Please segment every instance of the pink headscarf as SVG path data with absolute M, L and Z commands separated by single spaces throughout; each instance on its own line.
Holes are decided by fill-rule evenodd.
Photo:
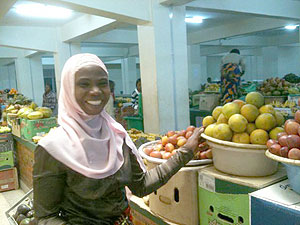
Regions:
M 60 93 L 59 98 L 58 123 L 60 126 L 56 129 L 52 131 L 45 137 L 39 143 L 46 151 L 56 159 L 75 171 L 87 177 L 97 179 L 104 178 L 114 174 L 120 169 L 124 161 L 122 145 L 123 146 L 124 140 L 135 155 L 143 171 L 146 171 L 145 166 L 135 146 L 124 128 L 112 118 L 104 110 L 98 115 L 88 115 L 82 110 L 76 101 L 75 96 L 75 73 L 80 69 L 86 66 L 93 65 L 99 66 L 108 74 L 107 70 L 104 64 L 96 55 L 90 54 L 77 54 L 68 59 L 63 68 Z

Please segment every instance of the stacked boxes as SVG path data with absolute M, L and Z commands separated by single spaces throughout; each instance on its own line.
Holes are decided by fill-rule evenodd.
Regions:
M 4 134 L 0 134 L 0 192 L 16 189 L 19 187 L 18 180 L 17 171 L 15 167 L 14 166 L 14 147 L 12 135 L 10 133 L 6 133 Z
M 278 172 L 270 176 L 264 177 L 242 177 L 225 174 L 217 170 L 213 167 L 210 167 L 200 170 L 198 174 L 199 190 L 198 188 L 199 198 L 199 211 L 200 223 L 201 225 L 214 224 L 224 225 L 231 224 L 239 224 L 248 225 L 250 224 L 249 196 L 248 194 L 255 191 L 271 185 L 284 179 L 286 179 L 286 173 L 283 167 L 280 166 Z

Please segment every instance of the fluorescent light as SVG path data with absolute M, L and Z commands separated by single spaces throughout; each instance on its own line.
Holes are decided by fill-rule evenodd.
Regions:
M 203 17 L 199 16 L 195 16 L 193 17 L 187 17 L 185 18 L 185 22 L 190 23 L 202 23 L 203 21 Z
M 289 25 L 284 27 L 286 28 L 284 29 L 292 30 L 296 29 L 299 25 Z
M 170 19 L 174 18 L 173 17 L 173 13 L 170 13 L 169 16 Z
M 21 15 L 26 16 L 32 17 L 47 18 L 67 18 L 71 16 L 72 12 L 71 10 L 60 7 L 53 6 L 41 4 L 22 4 L 16 6 L 16 12 Z

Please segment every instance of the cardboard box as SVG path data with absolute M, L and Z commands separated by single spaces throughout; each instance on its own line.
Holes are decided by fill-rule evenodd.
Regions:
M 280 181 L 286 178 L 286 173 L 284 168 L 280 165 L 278 172 L 273 175 L 265 177 L 240 177 L 222 173 L 223 172 L 218 171 L 213 167 L 209 167 L 199 171 L 198 178 L 199 187 L 198 192 L 200 224 L 202 225 L 213 224 L 223 225 L 234 224 L 250 225 L 249 212 L 249 198 L 248 193 L 250 193 Z
M 202 110 L 206 110 L 210 111 L 214 109 L 215 107 L 219 105 L 220 97 L 222 95 L 218 94 L 201 94 L 199 98 L 199 109 Z
M 144 200 L 133 195 L 130 199 L 129 206 L 130 204 L 133 223 L 135 225 L 175 225 L 177 224 L 168 221 L 151 212 L 149 208 L 144 202 Z
M 11 121 L 12 130 L 12 134 L 18 137 L 21 137 L 21 119 L 19 118 L 17 118 Z
M 14 190 L 19 188 L 19 184 L 18 179 L 17 170 L 15 167 L 10 169 L 0 171 L 0 192 L 2 192 L 10 190 Z
M 51 117 L 51 118 L 42 119 L 34 120 L 22 119 L 21 122 L 21 137 L 28 140 L 32 140 L 32 138 L 34 135 L 35 137 L 37 133 L 45 132 L 46 133 L 53 127 L 57 126 L 56 118 L 55 117 Z
M 300 195 L 295 192 L 289 188 L 289 183 L 287 179 L 283 181 L 273 185 L 250 194 L 251 212 L 251 224 L 254 225 L 300 225 Z
M 198 201 L 197 199 L 198 195 L 197 184 L 198 184 L 197 179 L 198 171 L 212 165 L 204 165 L 202 166 L 188 167 L 184 167 L 179 171 L 163 186 L 153 193 L 149 194 L 149 207 L 152 212 L 172 222 L 180 224 L 191 225 L 199 225 L 198 205 Z M 148 161 L 148 167 L 150 164 Z

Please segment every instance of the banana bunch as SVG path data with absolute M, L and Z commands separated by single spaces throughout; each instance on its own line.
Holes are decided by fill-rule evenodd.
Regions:
M 291 101 L 287 100 L 283 105 L 284 108 L 292 108 L 296 107 L 296 103 L 293 101 Z
M 143 132 L 133 128 L 127 131 L 133 142 L 134 142 L 141 138 L 147 139 L 149 141 L 154 141 L 162 137 L 161 135 L 150 133 L 143 133 Z
M 0 126 L 0 133 L 7 133 L 11 132 L 11 128 L 10 128 L 7 126 Z
M 276 108 L 284 108 L 283 104 L 281 102 L 277 101 L 273 101 L 269 104 Z
M 220 91 L 220 87 L 219 84 L 206 84 L 206 86 L 204 92 L 219 92 Z

